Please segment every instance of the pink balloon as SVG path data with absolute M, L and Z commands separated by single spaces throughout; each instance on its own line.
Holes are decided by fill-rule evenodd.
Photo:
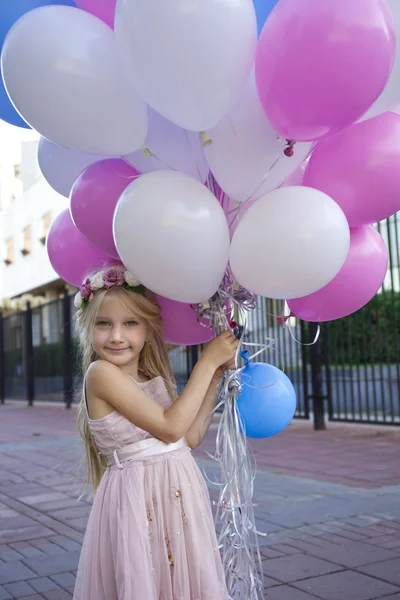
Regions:
M 88 242 L 103 253 L 114 258 L 119 258 L 114 241 L 112 227 L 114 211 L 121 194 L 131 182 L 141 174 L 137 170 L 122 159 L 115 158 L 102 160 L 91 165 L 82 172 L 74 184 L 70 196 L 70 211 L 75 226 Z
M 50 262 L 53 268 L 60 277 L 70 284 L 79 287 L 84 279 L 89 273 L 120 262 L 103 254 L 86 242 L 74 225 L 68 209 L 66 209 L 57 216 L 53 222 L 50 228 L 47 239 L 47 250 Z
M 215 336 L 214 330 L 203 326 L 198 323 L 196 313 L 191 309 L 190 305 L 174 301 L 157 295 L 157 301 L 162 310 L 162 316 L 164 324 L 164 336 L 167 343 L 177 345 L 195 345 L 205 343 L 213 339 Z M 202 324 L 207 325 L 207 321 L 202 320 Z
M 345 214 L 351 227 L 378 222 L 390 216 L 400 209 L 400 116 L 394 113 L 388 112 L 369 120 L 358 123 L 335 135 L 321 141 L 316 147 L 307 167 L 304 179 L 304 185 L 316 188 L 331 196 L 341 207 Z
M 112 28 L 114 28 L 114 23 L 115 9 L 117 0 L 75 0 L 76 5 L 82 9 L 94 15 L 99 18 Z
M 326 134 L 338 131 L 358 120 L 378 98 L 386 85 L 394 62 L 396 43 L 392 14 L 384 0 L 280 0 L 268 18 L 259 39 L 256 56 L 256 79 L 260 99 L 269 120 L 279 133 L 289 140 L 306 141 L 318 139 Z
M 378 232 L 372 226 L 364 226 L 351 231 L 351 243 L 349 253 L 345 263 L 338 275 L 326 286 L 313 294 L 305 297 L 288 301 L 289 308 L 294 315 L 303 320 L 314 322 L 324 322 L 342 318 L 360 309 L 369 302 L 378 291 L 382 284 L 386 274 L 388 263 L 388 253 L 384 241 Z

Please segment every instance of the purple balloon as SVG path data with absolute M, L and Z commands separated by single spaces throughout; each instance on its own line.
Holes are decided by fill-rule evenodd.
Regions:
M 386 85 L 394 63 L 396 41 L 392 16 L 385 0 L 280 0 L 266 21 L 258 43 L 256 57 L 256 79 L 260 99 L 269 120 L 279 133 L 289 140 L 306 141 L 318 139 L 327 134 L 335 132 L 358 120 L 378 98 Z
M 114 27 L 114 18 L 115 14 L 116 0 L 76 0 L 77 6 L 86 11 L 94 15 L 102 20 L 108 25 L 112 28 Z
M 304 178 L 304 185 L 323 191 L 334 199 L 343 210 L 351 227 L 375 223 L 387 218 L 400 209 L 400 116 L 394 113 L 388 112 L 371 119 L 358 123 L 339 133 L 320 142 L 311 157 Z
M 349 253 L 345 263 L 338 275 L 327 285 L 318 291 L 305 297 L 288 301 L 288 305 L 292 313 L 297 317 L 306 321 L 315 322 L 324 322 L 342 318 L 360 309 L 369 302 L 378 291 L 382 284 L 386 274 L 388 263 L 388 253 L 382 236 L 370 225 L 351 230 L 351 241 Z
M 79 287 L 86 276 L 92 272 L 103 268 L 109 266 L 121 263 L 113 258 L 105 255 L 86 242 L 74 225 L 68 209 L 64 209 L 55 219 L 52 223 L 47 238 L 47 251 L 51 265 L 58 275 L 69 284 Z
M 114 241 L 112 227 L 115 208 L 122 193 L 129 184 L 141 174 L 136 169 L 120 158 L 113 158 L 99 161 L 90 165 L 81 173 L 72 188 L 70 196 L 70 210 L 73 221 L 76 227 L 85 239 L 93 246 L 105 254 L 118 259 L 119 257 Z
M 214 330 L 207 327 L 207 321 L 202 320 L 203 325 L 198 323 L 196 314 L 191 308 L 189 304 L 182 303 L 165 298 L 157 294 L 156 299 L 162 310 L 162 315 L 164 326 L 164 337 L 167 343 L 177 345 L 195 345 L 205 343 L 213 339 L 215 336 Z

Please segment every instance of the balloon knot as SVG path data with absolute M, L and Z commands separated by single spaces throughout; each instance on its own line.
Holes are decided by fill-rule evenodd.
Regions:
M 277 317 L 277 322 L 279 325 L 283 325 L 292 317 L 294 317 L 294 315 L 291 311 L 290 314 L 285 316 L 281 316 Z
M 201 131 L 199 134 L 200 140 L 202 147 L 208 147 L 212 144 L 212 140 L 205 131 Z
M 288 157 L 292 157 L 294 154 L 294 146 L 296 142 L 290 140 L 286 140 L 287 144 L 285 148 L 284 149 L 284 155 Z

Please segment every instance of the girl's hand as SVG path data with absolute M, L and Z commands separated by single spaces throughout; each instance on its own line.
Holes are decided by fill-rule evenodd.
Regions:
M 215 338 L 215 339 L 208 343 L 203 353 L 201 358 L 208 361 L 216 372 L 219 367 L 234 364 L 235 362 L 235 358 L 239 342 L 231 331 L 225 331 Z
M 216 370 L 213 378 L 217 380 L 220 380 L 223 376 L 225 371 L 228 370 L 235 369 L 237 368 L 236 359 L 237 358 L 235 358 L 221 366 Z

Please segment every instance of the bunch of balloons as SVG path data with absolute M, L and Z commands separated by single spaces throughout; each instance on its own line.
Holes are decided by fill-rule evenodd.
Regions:
M 15 0 L 0 7 L 1 70 L 4 89 L 0 87 L 0 117 L 14 124 L 37 129 L 41 136 L 37 155 L 43 175 L 56 191 L 70 198 L 70 210 L 57 216 L 48 236 L 48 255 L 59 276 L 77 286 L 88 272 L 111 261 L 120 261 L 146 286 L 158 295 L 165 311 L 169 342 L 195 344 L 210 339 L 210 331 L 198 323 L 188 305 L 207 301 L 219 287 L 229 263 L 237 282 L 255 294 L 288 301 L 293 315 L 317 322 L 340 318 L 361 308 L 379 290 L 386 273 L 388 257 L 384 242 L 372 225 L 400 209 L 400 117 L 395 111 L 400 98 L 400 14 L 399 0 L 238 0 L 234 2 L 171 0 Z

